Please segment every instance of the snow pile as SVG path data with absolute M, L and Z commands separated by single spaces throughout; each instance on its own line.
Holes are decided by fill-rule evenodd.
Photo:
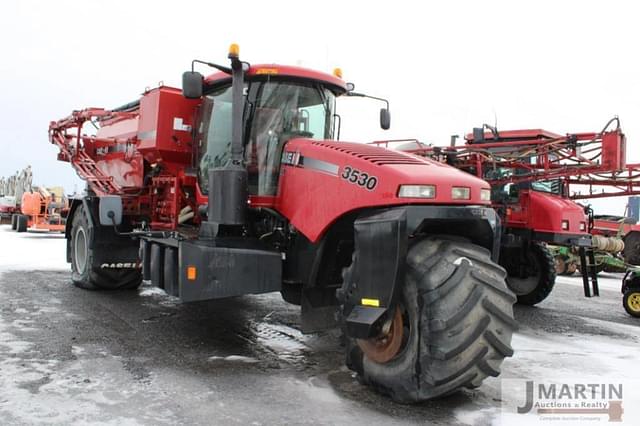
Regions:
M 69 266 L 66 262 L 66 241 L 63 234 L 59 233 L 52 233 L 36 232 L 30 231 L 26 233 L 18 233 L 11 230 L 10 225 L 0 225 L 0 273 L 5 271 L 14 270 L 68 270 Z

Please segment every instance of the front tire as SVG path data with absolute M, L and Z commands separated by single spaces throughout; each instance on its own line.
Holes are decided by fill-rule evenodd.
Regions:
M 471 243 L 440 238 L 426 238 L 412 245 L 407 254 L 406 279 L 398 305 L 403 327 L 389 327 L 404 335 L 397 354 L 387 362 L 376 362 L 372 353 L 367 354 L 368 346 L 349 338 L 347 342 L 347 366 L 359 373 L 363 381 L 399 402 L 412 403 L 447 395 L 461 389 L 478 387 L 487 376 L 498 376 L 503 359 L 514 354 L 510 344 L 513 331 L 516 327 L 512 307 L 516 299 L 506 286 L 504 269 L 492 262 L 489 251 Z M 345 284 L 348 284 L 357 259 L 357 252 L 354 263 L 344 271 Z

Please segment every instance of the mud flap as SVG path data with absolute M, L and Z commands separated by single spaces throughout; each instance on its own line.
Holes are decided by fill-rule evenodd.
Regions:
M 391 209 L 385 211 L 362 215 L 354 223 L 355 237 L 355 250 L 357 254 L 357 266 L 350 285 L 352 293 L 349 298 L 354 302 L 355 306 L 348 315 L 346 321 L 347 332 L 351 337 L 360 338 L 368 338 L 375 334 L 375 330 L 397 297 L 404 279 L 405 262 L 407 250 L 406 209 Z

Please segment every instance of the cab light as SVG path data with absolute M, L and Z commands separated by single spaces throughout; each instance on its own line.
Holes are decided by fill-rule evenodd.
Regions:
M 238 58 L 239 56 L 239 45 L 235 43 L 234 43 L 229 46 L 228 54 L 229 58 Z
M 335 68 L 333 71 L 333 75 L 336 77 L 341 79 L 343 75 L 341 68 Z
M 561 226 L 563 230 L 568 230 L 569 228 L 569 221 L 567 220 L 563 220 L 562 219 Z
M 195 266 L 188 266 L 187 269 L 187 279 L 191 281 L 195 281 L 197 277 L 197 270 Z
M 580 222 L 580 223 L 579 227 L 580 231 L 585 231 L 586 229 L 586 223 L 584 222 Z
M 452 199 L 457 200 L 466 200 L 470 199 L 470 188 L 466 187 L 452 187 L 451 194 Z
M 491 190 L 489 189 L 484 188 L 480 190 L 480 197 L 481 201 L 490 201 L 491 199 Z
M 256 74 L 259 75 L 274 75 L 279 74 L 279 70 L 276 68 L 260 68 L 256 70 Z
M 377 299 L 366 298 L 362 298 L 361 301 L 361 305 L 366 306 L 379 307 L 380 305 L 380 301 Z
M 398 197 L 405 198 L 435 198 L 436 190 L 435 185 L 401 185 L 398 192 Z

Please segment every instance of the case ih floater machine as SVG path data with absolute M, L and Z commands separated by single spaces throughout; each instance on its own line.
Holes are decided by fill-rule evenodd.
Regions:
M 186 302 L 279 291 L 287 301 L 301 305 L 301 322 L 305 332 L 333 326 L 340 317 L 347 340 L 347 364 L 369 384 L 399 401 L 413 402 L 448 394 L 462 387 L 476 387 L 488 376 L 497 376 L 503 359 L 513 353 L 510 344 L 514 323 L 512 308 L 515 298 L 506 286 L 504 269 L 496 264 L 500 239 L 500 223 L 490 204 L 490 187 L 485 181 L 435 161 L 366 144 L 340 142 L 334 137 L 340 132 L 334 102 L 339 95 L 359 95 L 339 77 L 296 67 L 251 65 L 239 59 L 237 45 L 229 51 L 230 67 L 206 63 L 220 71 L 205 79 L 193 69 L 183 75 L 183 90 L 162 86 L 144 93 L 141 99 L 114 110 L 86 109 L 50 125 L 50 140 L 60 148 L 59 160 L 68 161 L 88 184 L 88 196 L 73 201 L 67 224 L 67 256 L 75 285 L 93 289 L 136 288 L 143 277 Z M 83 126 L 93 121 L 99 128 L 95 136 L 83 135 Z M 381 110 L 381 127 L 388 128 L 388 109 Z M 138 246 L 142 253 L 142 272 L 139 268 Z
M 494 127 L 485 125 L 466 136 L 466 144 L 455 147 L 455 137 L 450 146 L 442 147 L 406 145 L 405 151 L 427 156 L 440 162 L 448 164 L 484 179 L 492 185 L 492 204 L 502 219 L 503 227 L 500 263 L 508 272 L 507 281 L 510 288 L 517 294 L 519 303 L 530 304 L 538 303 L 548 296 L 555 282 L 554 258 L 545 244 L 578 248 L 586 297 L 598 295 L 597 274 L 594 252 L 597 248 L 612 246 L 624 248 L 624 256 L 628 263 L 640 263 L 640 233 L 632 227 L 627 227 L 623 242 L 593 226 L 600 223 L 583 207 L 572 200 L 640 194 L 640 164 L 626 164 L 626 139 L 619 127 L 619 120 L 615 118 L 610 121 L 601 132 L 560 135 L 539 129 L 531 130 L 499 131 Z M 617 124 L 615 129 L 609 130 L 613 123 Z

